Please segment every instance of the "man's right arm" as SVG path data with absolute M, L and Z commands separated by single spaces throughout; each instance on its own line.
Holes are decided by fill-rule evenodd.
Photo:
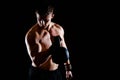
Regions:
M 34 62 L 36 66 L 40 66 L 40 64 L 41 64 L 46 60 L 49 55 L 50 54 L 46 51 L 43 51 L 42 53 L 42 48 L 40 42 L 39 43 L 39 38 L 38 34 L 33 34 L 35 35 L 31 37 L 30 34 L 28 37 L 28 34 L 25 38 L 25 42 L 29 56 L 30 56 L 32 62 Z

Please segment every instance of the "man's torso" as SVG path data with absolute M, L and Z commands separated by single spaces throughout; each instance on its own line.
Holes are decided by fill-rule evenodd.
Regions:
M 49 30 L 41 28 L 37 25 L 35 26 L 32 28 L 31 27 L 31 31 L 28 33 L 32 35 L 30 36 L 33 37 L 33 35 L 36 39 L 36 36 L 37 34 L 37 39 L 39 39 L 39 43 L 41 44 L 40 52 L 46 51 L 49 50 L 49 49 L 52 44 L 52 43 L 54 36 L 59 35 L 57 33 L 57 29 L 55 25 L 52 25 L 50 29 Z M 49 55 L 46 60 L 46 61 L 43 62 L 40 66 L 41 68 L 51 70 L 56 70 L 58 68 L 58 64 L 54 63 L 52 60 L 51 55 Z M 32 65 L 35 66 L 35 64 L 36 63 L 32 62 Z M 34 38 L 30 38 L 32 42 L 33 41 L 35 40 L 33 40 Z M 36 35 L 34 34 L 36 33 Z M 46 54 L 45 52 L 44 54 Z

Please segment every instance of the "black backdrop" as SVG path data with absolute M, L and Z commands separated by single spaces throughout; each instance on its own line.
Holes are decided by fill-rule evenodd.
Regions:
M 103 54 L 107 52 L 105 51 L 107 43 L 105 34 L 105 29 L 103 24 L 105 23 L 107 17 L 106 10 L 107 10 L 104 4 L 99 2 L 82 1 L 78 1 L 72 0 L 73 1 L 57 0 L 40 0 L 34 1 L 36 0 L 27 1 L 17 0 L 19 1 L 10 2 L 6 2 L 8 3 L 7 5 L 5 1 L 3 4 L 3 8 L 1 10 L 1 16 L 2 24 L 1 22 L 2 39 L 5 43 L 1 43 L 4 45 L 1 47 L 5 49 L 2 51 L 3 55 L 1 58 L 2 64 L 1 62 L 2 65 L 5 69 L 0 72 L 6 76 L 2 78 L 8 78 L 7 76 L 12 75 L 9 78 L 17 80 L 26 80 L 27 76 L 28 69 L 30 62 L 30 60 L 26 50 L 24 38 L 25 38 L 25 34 L 30 27 L 36 22 L 34 11 L 35 8 L 41 6 L 38 4 L 45 4 L 50 2 L 51 4 L 55 6 L 55 16 L 53 20 L 53 21 L 62 25 L 65 31 L 65 38 L 68 48 L 70 52 L 71 59 L 71 63 L 73 67 L 73 80 L 99 79 L 105 77 L 108 70 L 107 69 L 105 61 L 104 61 L 106 56 L 107 55 Z

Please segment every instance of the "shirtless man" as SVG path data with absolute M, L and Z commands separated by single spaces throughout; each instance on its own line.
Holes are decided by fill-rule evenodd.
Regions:
M 32 62 L 29 74 L 29 80 L 63 80 L 60 72 L 58 69 L 59 63 L 56 63 L 53 61 L 52 54 L 50 54 L 50 51 L 49 53 L 51 46 L 52 46 L 54 41 L 54 37 L 59 36 L 61 40 L 60 41 L 60 47 L 62 47 L 66 48 L 67 51 L 67 47 L 64 39 L 64 30 L 60 25 L 55 23 L 50 20 L 52 20 L 54 16 L 53 12 L 54 8 L 50 6 L 47 9 L 47 11 L 39 12 L 37 11 L 35 12 L 37 20 L 37 23 L 31 27 L 28 31 L 25 36 L 25 42 L 28 53 Z M 70 59 L 67 60 L 67 61 L 62 64 L 64 64 L 66 68 L 65 67 L 66 71 L 66 79 L 70 79 L 72 76 L 70 61 Z M 53 53 L 57 55 L 57 51 L 56 53 Z M 63 59 L 61 56 L 61 60 Z

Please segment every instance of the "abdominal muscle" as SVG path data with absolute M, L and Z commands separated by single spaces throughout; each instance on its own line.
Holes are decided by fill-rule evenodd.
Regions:
M 40 67 L 46 70 L 51 70 L 49 71 L 56 70 L 58 68 L 58 64 L 57 64 L 52 61 L 51 54 L 46 61 L 40 65 Z
M 58 68 L 58 64 L 54 63 L 52 60 L 51 54 L 47 59 L 46 61 L 39 65 L 41 66 L 37 67 L 40 68 L 44 70 L 54 71 L 55 70 Z M 36 67 L 35 63 L 33 62 L 32 61 L 32 66 L 35 67 Z

